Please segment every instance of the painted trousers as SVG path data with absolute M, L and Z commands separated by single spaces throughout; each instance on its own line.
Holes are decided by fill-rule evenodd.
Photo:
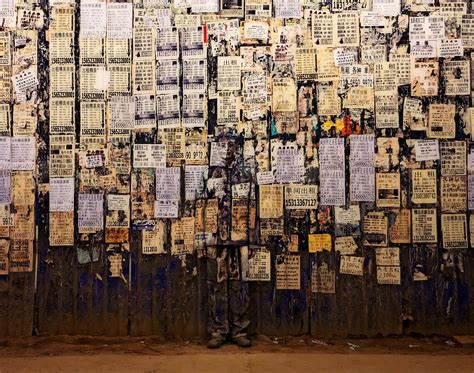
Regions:
M 209 313 L 208 316 L 208 332 L 214 337 L 220 337 L 225 338 L 229 336 L 233 339 L 247 335 L 247 329 L 250 323 L 249 312 L 249 302 L 248 285 L 247 281 L 242 281 L 240 267 L 240 254 L 238 245 L 229 247 L 208 247 L 207 268 L 208 300 Z

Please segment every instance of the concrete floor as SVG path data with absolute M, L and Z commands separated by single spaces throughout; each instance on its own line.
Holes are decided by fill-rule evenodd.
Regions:
M 149 372 L 170 372 L 174 373 L 187 372 L 224 373 L 267 372 L 277 373 L 314 372 L 427 372 L 474 372 L 474 356 L 446 355 L 442 356 L 424 355 L 342 354 L 278 353 L 248 353 L 236 351 L 236 354 L 198 354 L 190 355 L 142 356 L 122 354 L 118 355 L 66 356 L 18 357 L 0 357 L 0 372 Z
M 403 337 L 367 339 L 347 339 L 319 340 L 309 336 L 280 338 L 262 336 L 254 338 L 252 347 L 245 350 L 229 343 L 218 350 L 207 350 L 204 339 L 173 341 L 152 337 L 39 336 L 13 339 L 0 339 L 0 373 L 9 372 L 116 372 L 177 373 L 183 372 L 200 373 L 233 373 L 262 372 L 266 373 L 325 372 L 375 372 L 379 373 L 394 372 L 427 372 L 431 373 L 444 372 L 474 372 L 474 344 L 460 344 L 448 337 L 437 336 L 425 338 Z

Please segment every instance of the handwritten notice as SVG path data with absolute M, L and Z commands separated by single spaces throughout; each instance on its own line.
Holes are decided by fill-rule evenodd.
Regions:
M 290 254 L 292 255 L 283 255 L 277 256 L 276 261 L 276 288 L 279 290 L 300 290 L 301 285 L 300 272 L 301 274 L 300 261 L 300 255 Z

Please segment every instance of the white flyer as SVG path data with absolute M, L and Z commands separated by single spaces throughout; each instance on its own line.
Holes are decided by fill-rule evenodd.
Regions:
M 321 205 L 326 206 L 340 206 L 345 204 L 345 163 L 344 140 L 343 138 L 323 138 L 320 142 L 320 150 L 319 154 L 320 168 L 320 191 Z
M 52 212 L 56 211 L 63 212 L 74 211 L 74 194 L 75 178 L 51 178 L 50 181 L 49 207 L 49 211 Z
M 133 167 L 138 168 L 153 168 L 166 167 L 166 146 L 163 144 L 133 144 Z

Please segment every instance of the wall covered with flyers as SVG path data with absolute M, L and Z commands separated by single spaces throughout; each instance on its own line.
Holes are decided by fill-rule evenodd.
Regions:
M 205 336 L 206 332 L 209 281 L 243 281 L 249 285 L 251 332 L 270 334 L 358 335 L 474 332 L 474 213 L 474 155 L 471 151 L 474 121 L 474 14 L 471 0 L 56 0 L 0 0 L 0 335 L 60 334 L 141 335 Z M 217 278 L 210 278 L 207 260 L 218 260 Z M 239 263 L 229 265 L 228 253 L 236 254 Z

